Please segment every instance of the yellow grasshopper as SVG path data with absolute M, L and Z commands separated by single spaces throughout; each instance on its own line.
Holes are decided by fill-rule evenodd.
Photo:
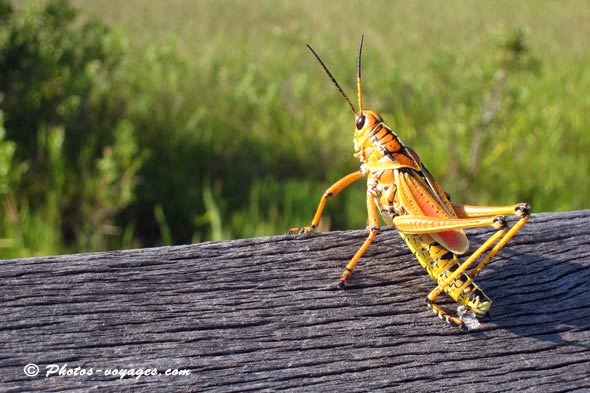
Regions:
M 355 116 L 354 154 L 361 162 L 360 170 L 346 175 L 327 189 L 321 198 L 310 226 L 289 229 L 288 233 L 305 233 L 313 231 L 318 225 L 327 200 L 360 178 L 367 176 L 367 201 L 369 236 L 347 265 L 338 285 L 343 289 L 358 261 L 378 234 L 380 226 L 377 209 L 389 227 L 395 227 L 420 264 L 438 285 L 426 297 L 426 303 L 440 319 L 466 330 L 462 314 L 470 311 L 477 316 L 487 316 L 492 302 L 488 297 L 472 280 L 523 226 L 530 216 L 530 205 L 523 203 L 507 206 L 481 206 L 454 204 L 426 168 L 418 154 L 403 142 L 385 123 L 378 113 L 362 108 L 361 59 L 363 41 L 361 37 L 357 66 L 358 111 L 313 48 L 307 45 L 351 108 Z M 497 231 L 461 263 L 457 256 L 467 253 L 469 242 L 463 230 L 487 226 L 494 227 Z M 457 316 L 452 316 L 436 303 L 436 299 L 443 291 L 462 307 Z M 520 218 L 512 227 L 508 227 L 504 215 L 515 214 Z M 472 326 L 479 326 L 476 321 Z

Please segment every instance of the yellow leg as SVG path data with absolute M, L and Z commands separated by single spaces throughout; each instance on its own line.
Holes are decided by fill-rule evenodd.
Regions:
M 433 303 L 439 294 L 444 290 L 462 274 L 466 272 L 473 264 L 478 259 L 489 250 L 490 250 L 486 256 L 467 276 L 471 279 L 483 269 L 491 260 L 506 244 L 522 227 L 528 220 L 530 212 L 528 205 L 516 205 L 516 214 L 521 216 L 520 220 L 509 229 L 506 226 L 500 229 L 489 238 L 450 275 L 433 290 L 427 297 L 428 302 Z
M 501 219 L 497 217 L 471 218 L 445 218 L 431 217 L 420 215 L 407 215 L 405 216 L 398 216 L 394 218 L 394 223 L 398 231 L 409 234 L 422 234 L 437 233 L 445 231 L 465 229 L 476 228 L 490 226 L 501 226 Z
M 512 206 L 486 207 L 462 205 L 452 205 L 460 218 L 441 218 L 422 216 L 401 216 L 394 219 L 395 226 L 402 232 L 410 234 L 433 233 L 448 230 L 456 230 L 488 226 L 493 226 L 499 230 L 491 236 L 451 274 L 433 290 L 429 294 L 426 300 L 428 305 L 438 317 L 450 324 L 465 329 L 462 319 L 450 315 L 436 304 L 437 297 L 463 274 L 481 257 L 487 252 L 487 254 L 480 263 L 467 274 L 469 282 L 488 265 L 491 260 L 522 227 L 528 220 L 531 207 L 527 204 L 518 204 Z M 509 229 L 506 225 L 504 214 L 516 214 L 522 218 Z
M 310 226 L 302 227 L 301 228 L 297 227 L 289 229 L 288 234 L 297 233 L 307 233 L 313 231 L 318 225 L 326 203 L 328 199 L 336 195 L 345 188 L 354 182 L 358 180 L 363 176 L 362 172 L 358 171 L 349 174 L 339 180 L 327 189 L 322 196 L 319 203 L 315 214 L 313 218 Z
M 459 218 L 464 218 L 487 217 L 503 215 L 510 215 L 515 213 L 521 215 L 526 211 L 530 211 L 530 206 L 525 203 L 520 203 L 515 205 L 501 206 L 480 206 L 472 205 L 452 204 L 452 206 Z
M 491 260 L 506 244 L 524 225 L 528 220 L 530 216 L 526 215 L 521 218 L 505 235 L 494 247 L 488 254 L 468 275 L 471 279 L 475 277 L 480 271 L 484 269 Z
M 375 238 L 379 231 L 379 222 L 376 204 L 372 195 L 368 192 L 367 197 L 368 220 L 370 232 L 368 237 L 347 265 L 341 277 L 339 284 L 340 289 L 344 287 L 358 261 Z
M 503 236 L 507 229 L 506 228 L 502 228 L 492 236 L 469 257 L 443 282 L 439 284 L 436 288 L 429 293 L 426 299 L 426 303 L 440 319 L 445 321 L 451 325 L 459 327 L 462 330 L 467 330 L 461 318 L 452 316 L 436 304 L 436 300 L 442 291 L 455 281 L 460 274 L 464 272 L 467 268 L 499 239 Z

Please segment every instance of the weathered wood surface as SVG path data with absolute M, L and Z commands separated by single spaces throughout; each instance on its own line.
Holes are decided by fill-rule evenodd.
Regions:
M 338 279 L 343 267 L 368 233 L 363 230 L 294 236 L 281 236 L 150 249 L 1 261 L 0 362 L 0 391 L 119 391 L 129 389 L 148 391 L 217 391 L 221 392 L 268 391 L 364 391 L 375 389 L 414 391 L 565 391 L 590 389 L 590 210 L 535 215 L 477 280 L 494 300 L 492 319 L 475 332 L 463 333 L 437 320 L 425 306 L 423 300 L 433 284 L 393 230 L 383 230 L 358 266 L 347 290 L 326 290 Z M 191 370 L 188 376 L 145 376 L 138 378 L 106 376 L 104 369 L 156 368 L 162 374 L 168 369 Z M 92 370 L 94 375 L 45 376 L 49 364 Z M 22 367 L 35 362 L 41 370 L 37 377 L 26 377 Z M 472 244 L 480 244 L 490 230 L 471 231 Z

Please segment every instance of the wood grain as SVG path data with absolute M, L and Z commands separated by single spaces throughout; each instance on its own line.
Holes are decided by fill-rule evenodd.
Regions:
M 224 392 L 265 391 L 365 391 L 375 389 L 414 391 L 566 391 L 590 389 L 590 211 L 536 214 L 476 280 L 494 301 L 491 320 L 476 330 L 464 334 L 436 319 L 424 304 L 424 298 L 434 285 L 393 230 L 384 229 L 361 260 L 346 290 L 330 289 L 368 232 L 362 230 L 205 243 L 182 246 L 1 261 L 0 312 L 0 391 L 94 391 L 118 392 L 122 390 Z M 191 375 L 127 377 L 107 376 L 104 370 L 130 369 L 189 370 Z M 44 377 L 50 364 L 93 371 L 93 375 Z M 484 241 L 490 230 L 469 231 L 472 248 Z M 39 364 L 40 375 L 27 377 L 22 368 L 29 363 Z

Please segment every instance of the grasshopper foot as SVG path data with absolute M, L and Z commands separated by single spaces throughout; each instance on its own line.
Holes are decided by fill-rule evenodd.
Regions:
M 461 318 L 452 316 L 445 311 L 438 305 L 434 302 L 427 298 L 426 299 L 426 305 L 432 310 L 434 314 L 438 316 L 438 318 L 444 321 L 450 325 L 456 327 L 460 330 L 464 332 L 468 331 L 467 327 Z
M 311 226 L 301 227 L 295 227 L 288 230 L 286 234 L 304 234 L 309 233 L 314 231 L 316 227 L 316 225 L 309 225 Z

